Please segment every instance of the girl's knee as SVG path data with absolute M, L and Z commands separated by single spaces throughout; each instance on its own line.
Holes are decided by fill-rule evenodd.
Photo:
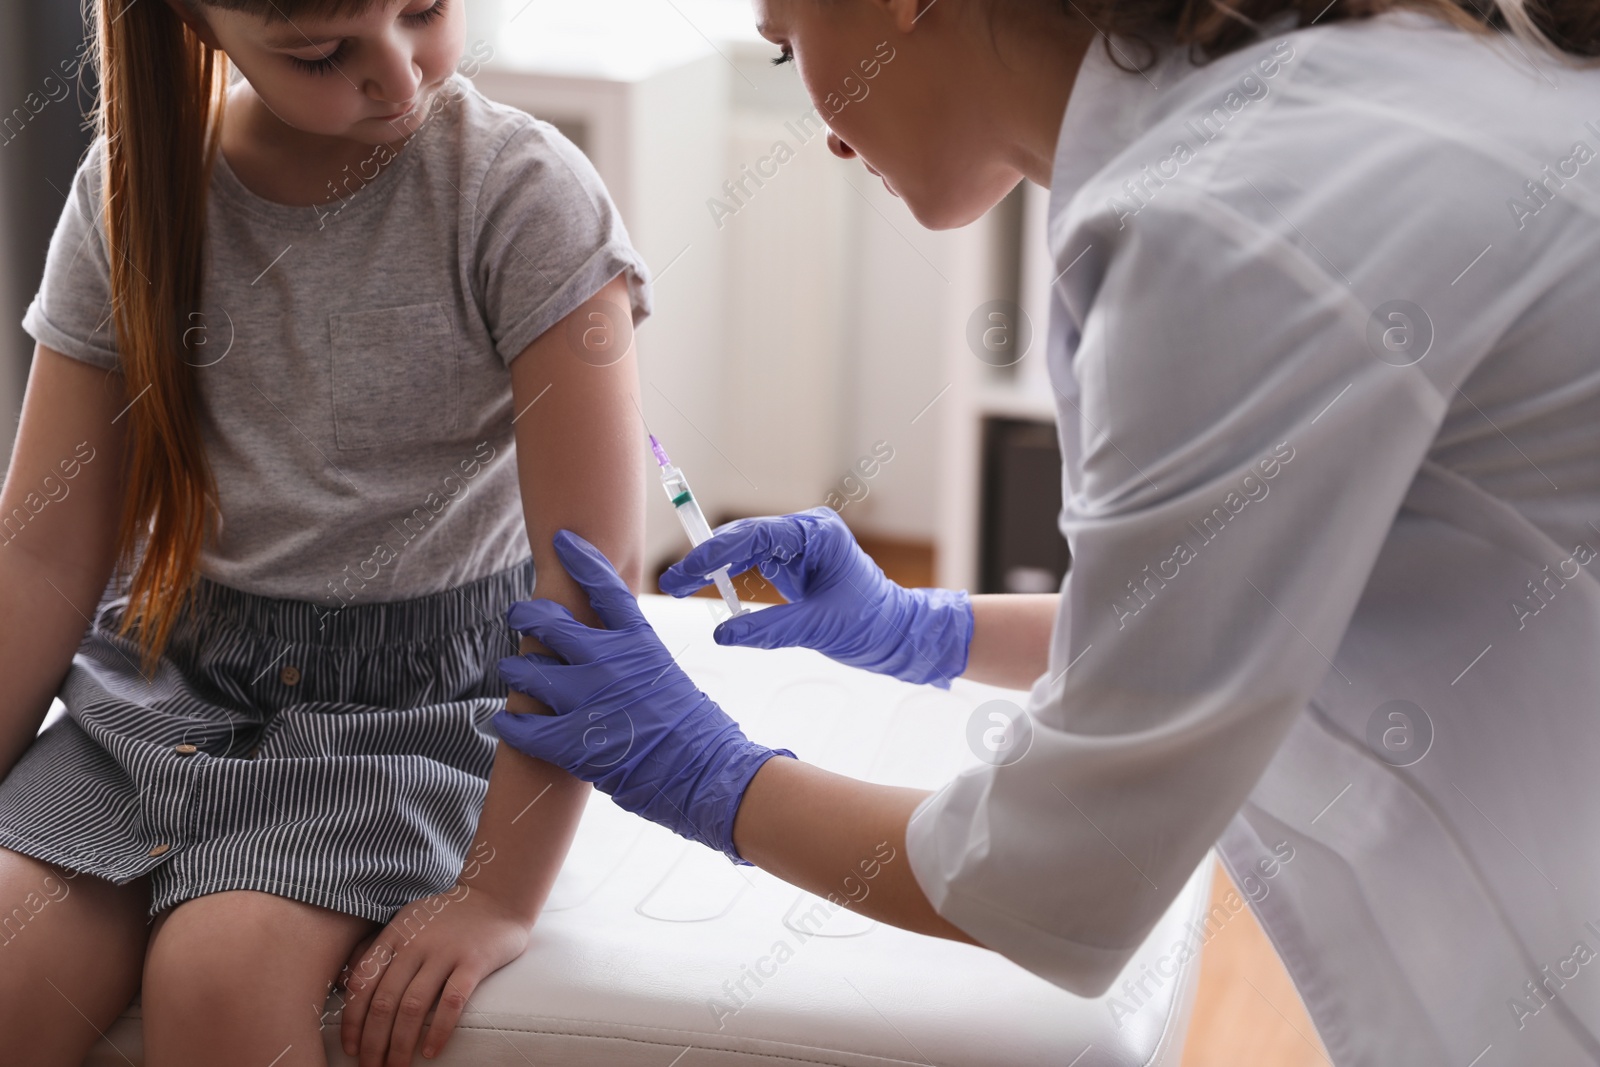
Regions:
M 72 893 L 75 883 L 81 879 L 77 872 L 52 866 L 34 858 L 0 847 L 0 948 L 20 937 L 50 906 L 62 904 Z M 83 876 L 84 885 L 96 880 Z
M 25 959 L 73 970 L 81 960 L 92 956 L 100 967 L 132 962 L 135 975 L 147 932 L 148 882 L 143 878 L 121 885 L 67 868 L 58 867 L 8 849 L 0 848 L 0 980 L 15 973 Z
M 183 901 L 162 917 L 145 957 L 143 1001 L 147 1012 L 177 1011 L 189 1018 L 219 1018 L 218 1014 L 245 1004 L 252 1013 L 302 1012 L 312 1024 L 319 1020 L 331 983 L 359 937 L 372 926 L 368 921 L 263 893 L 232 891 Z
M 52 866 L 8 850 L 0 849 L 0 1041 L 6 1063 L 77 1063 L 137 992 L 147 931 L 145 917 L 149 889 L 143 879 L 122 886 Z
M 249 948 L 222 940 L 212 941 L 195 931 L 158 930 L 150 943 L 144 960 L 141 998 L 145 1016 L 171 1011 L 190 1018 L 210 1018 L 237 1000 L 240 985 L 249 975 Z

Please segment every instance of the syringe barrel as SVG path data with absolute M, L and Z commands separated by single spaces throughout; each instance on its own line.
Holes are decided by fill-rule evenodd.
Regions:
M 692 545 L 698 545 L 711 537 L 710 527 L 686 480 L 676 467 L 663 468 L 663 488 L 671 501 Z
M 697 502 L 690 498 L 675 509 L 688 535 L 692 545 L 698 545 L 711 538 L 711 530 Z
M 712 537 L 710 527 L 682 472 L 669 463 L 661 468 L 663 487 L 692 545 L 697 546 Z M 729 574 L 729 567 L 725 565 L 710 575 L 730 612 L 740 616 L 749 610 L 741 606 Z

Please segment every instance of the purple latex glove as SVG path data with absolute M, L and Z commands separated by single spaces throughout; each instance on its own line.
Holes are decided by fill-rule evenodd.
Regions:
M 522 752 L 558 766 L 607 793 L 621 807 L 726 854 L 735 863 L 748 865 L 733 846 L 733 822 L 746 788 L 760 766 L 773 755 L 795 756 L 791 751 L 758 745 L 684 674 L 640 612 L 635 598 L 603 555 L 581 537 L 563 529 L 552 541 L 564 568 L 585 591 L 605 630 L 580 624 L 565 607 L 547 599 L 514 602 L 506 615 L 512 628 L 543 643 L 555 656 L 528 653 L 499 660 L 499 676 L 510 686 L 551 707 L 556 715 L 499 711 L 491 721 L 502 739 Z
M 949 688 L 950 680 L 965 672 L 973 628 L 973 613 L 967 592 L 938 589 L 906 589 L 892 582 L 856 542 L 851 532 L 832 508 L 820 507 L 787 516 L 741 519 L 724 525 L 661 576 L 661 591 L 681 598 L 708 584 L 705 576 L 727 564 L 734 575 L 756 566 L 790 603 L 727 619 L 713 633 L 718 644 L 765 648 L 810 647 L 840 662 L 909 681 Z

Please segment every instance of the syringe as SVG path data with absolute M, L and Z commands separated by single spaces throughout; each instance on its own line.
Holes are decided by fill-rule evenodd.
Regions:
M 698 503 L 693 496 L 686 479 L 680 470 L 673 465 L 660 442 L 651 434 L 649 440 L 661 471 L 663 487 L 677 514 L 693 546 L 697 546 L 711 537 L 711 530 Z M 733 615 L 745 614 L 749 609 L 741 607 L 729 574 L 729 566 L 725 565 L 709 575 Z

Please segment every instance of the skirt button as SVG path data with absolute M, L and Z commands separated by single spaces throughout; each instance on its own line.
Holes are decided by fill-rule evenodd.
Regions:
M 184 756 L 194 755 L 198 750 L 196 746 L 192 744 L 184 743 L 177 745 L 174 749 L 175 753 Z
M 294 686 L 301 680 L 301 673 L 299 669 L 292 665 L 285 665 L 280 672 L 280 681 L 287 686 Z
M 152 847 L 149 851 L 148 855 L 153 856 L 158 856 L 163 854 L 169 850 L 171 846 L 167 843 L 161 843 Z

